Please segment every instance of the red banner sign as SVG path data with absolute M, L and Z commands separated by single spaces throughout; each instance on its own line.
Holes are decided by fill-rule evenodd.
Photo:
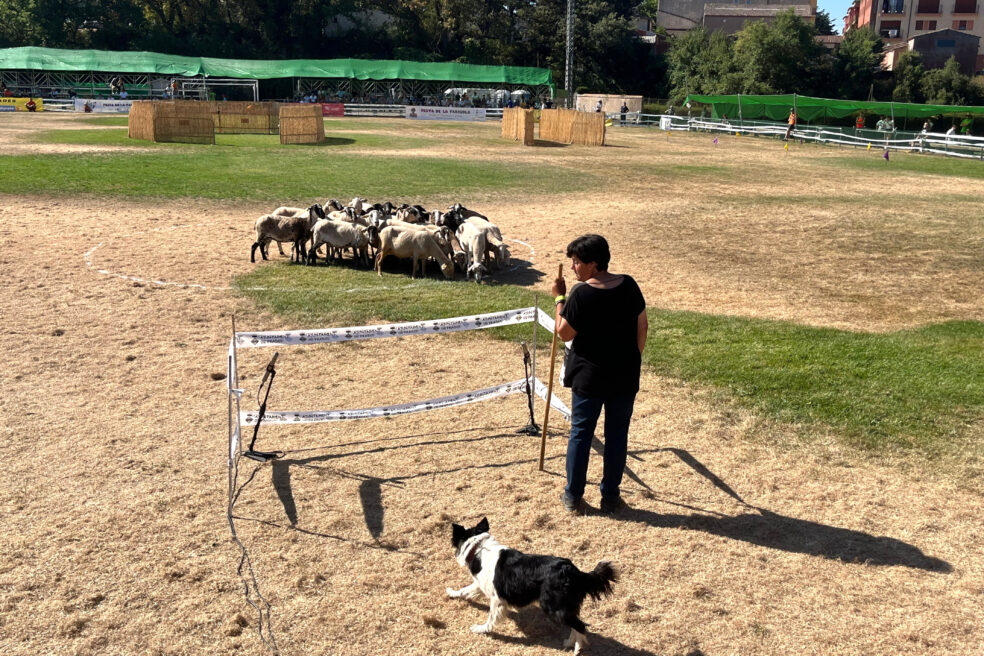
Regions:
M 322 115 L 325 116 L 339 117 L 344 116 L 344 103 L 321 103 L 322 111 Z

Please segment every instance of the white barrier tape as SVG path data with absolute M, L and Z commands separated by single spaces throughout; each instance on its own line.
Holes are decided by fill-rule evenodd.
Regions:
M 562 415 L 566 421 L 570 422 L 571 418 L 571 412 L 563 402 L 555 395 L 551 393 L 550 405 Z M 547 389 L 543 382 L 538 379 L 534 379 L 534 386 L 536 395 L 545 400 L 547 395 Z
M 537 320 L 539 324 L 552 334 L 555 329 L 555 319 L 539 308 L 537 308 Z
M 361 326 L 303 331 L 236 332 L 235 337 L 237 346 L 241 348 L 332 343 L 359 340 L 454 332 L 528 323 L 534 321 L 534 307 L 528 307 L 499 312 L 443 319 L 370 326 Z
M 319 423 L 326 422 L 402 415 L 469 404 L 515 393 L 525 393 L 525 378 L 487 388 L 423 401 L 353 410 L 313 411 L 267 411 L 262 422 L 272 424 Z M 255 425 L 259 411 L 247 411 L 240 414 L 241 424 L 247 426 Z
M 241 438 L 240 425 L 238 422 L 234 425 L 232 437 L 230 444 L 230 453 L 229 457 L 230 466 L 237 456 L 239 449 L 239 445 Z

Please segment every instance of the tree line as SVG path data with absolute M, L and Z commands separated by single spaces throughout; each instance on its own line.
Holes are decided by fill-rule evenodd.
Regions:
M 681 98 L 690 93 L 707 94 L 797 94 L 851 100 L 875 100 L 957 105 L 980 104 L 984 99 L 984 87 L 960 71 L 957 61 L 952 57 L 941 69 L 926 70 L 919 52 L 905 52 L 892 72 L 881 71 L 884 41 L 868 27 L 849 30 L 838 48 L 832 52 L 817 40 L 817 27 L 795 15 L 791 10 L 779 14 L 773 23 L 753 22 L 732 37 L 698 28 L 676 38 L 668 52 L 668 80 L 671 97 Z
M 61 48 L 91 48 L 111 50 L 146 50 L 179 55 L 260 59 L 299 58 L 352 58 L 439 61 L 550 68 L 558 88 L 563 86 L 566 46 L 566 0 L 0 0 L 0 47 L 32 45 Z M 657 0 L 578 0 L 574 34 L 575 51 L 573 76 L 577 91 L 633 94 L 681 100 L 687 93 L 792 93 L 839 98 L 973 104 L 983 97 L 982 88 L 960 73 L 954 61 L 941 70 L 925 70 L 917 54 L 907 53 L 893 75 L 878 74 L 882 40 L 868 29 L 850 30 L 837 52 L 828 51 L 815 39 L 819 33 L 834 33 L 828 16 L 820 11 L 814 24 L 787 11 L 771 23 L 753 22 L 732 37 L 698 28 L 669 40 L 669 51 L 660 55 L 636 37 L 633 16 L 657 13 Z

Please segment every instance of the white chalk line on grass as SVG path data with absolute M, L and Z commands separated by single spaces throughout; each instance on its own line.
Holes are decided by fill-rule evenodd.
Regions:
M 92 261 L 92 255 L 100 248 L 104 246 L 105 242 L 101 242 L 87 251 L 84 255 L 84 260 L 88 268 L 99 274 L 131 282 L 167 287 L 186 289 L 194 289 L 210 291 L 231 291 L 235 289 L 245 291 L 322 293 L 318 290 L 290 288 L 252 287 L 210 286 L 198 283 L 186 283 L 152 279 L 97 268 Z M 390 291 L 398 288 L 388 286 L 358 287 L 340 290 L 345 293 L 352 293 L 381 290 Z M 151 232 L 157 232 L 205 226 L 207 224 L 189 224 L 187 225 L 169 226 L 155 229 Z M 531 265 L 534 260 L 535 252 L 533 246 L 520 240 L 508 239 L 508 241 L 520 244 L 529 249 Z M 518 269 L 520 265 L 514 265 L 500 273 L 509 273 Z M 134 233 L 123 237 L 133 237 L 142 233 Z

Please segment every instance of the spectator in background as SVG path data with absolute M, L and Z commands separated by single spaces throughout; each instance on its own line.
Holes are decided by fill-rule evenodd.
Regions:
M 886 131 L 888 130 L 886 118 L 882 115 L 876 124 L 876 129 L 880 131 Z
M 2 87 L 2 95 L 5 97 L 10 97 L 13 95 L 11 90 L 4 84 Z
M 862 130 L 865 126 L 865 121 L 863 113 L 859 113 L 856 120 L 855 126 L 856 130 Z
M 626 123 L 626 116 L 628 109 L 627 103 L 624 100 L 620 108 L 620 120 L 623 125 Z
M 595 112 L 599 114 L 602 110 L 603 104 L 602 100 L 599 99 L 597 102 Z
M 971 130 L 973 122 L 972 116 L 969 113 L 966 118 L 961 122 L 961 135 L 971 135 Z
M 797 116 L 795 110 L 791 110 L 789 116 L 787 120 L 787 130 L 785 134 L 784 140 L 788 141 L 796 125 L 797 121 Z
M 121 100 L 126 100 L 128 97 L 128 93 L 124 88 L 122 88 L 119 95 Z
M 29 112 L 36 112 L 37 106 L 33 98 L 29 98 L 27 103 L 25 105 L 26 110 Z
M 674 116 L 675 112 L 674 108 L 671 102 L 667 107 L 665 113 L 665 115 L 670 116 Z

